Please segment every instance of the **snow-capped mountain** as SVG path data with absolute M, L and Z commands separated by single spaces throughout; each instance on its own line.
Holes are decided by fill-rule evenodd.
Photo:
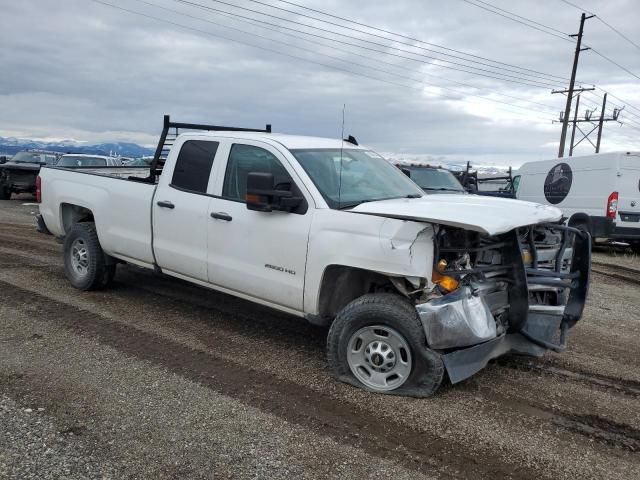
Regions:
M 11 155 L 27 149 L 39 149 L 67 153 L 77 153 L 120 156 L 135 157 L 147 156 L 153 154 L 153 149 L 147 148 L 134 143 L 122 142 L 104 143 L 89 145 L 71 140 L 64 140 L 52 142 L 18 138 L 12 137 L 0 137 L 0 154 Z

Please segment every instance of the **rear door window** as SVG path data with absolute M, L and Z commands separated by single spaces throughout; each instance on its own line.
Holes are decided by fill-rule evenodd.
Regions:
M 189 140 L 183 144 L 179 153 L 175 166 L 171 183 L 172 187 L 196 193 L 206 193 L 213 162 L 220 142 L 193 140 Z

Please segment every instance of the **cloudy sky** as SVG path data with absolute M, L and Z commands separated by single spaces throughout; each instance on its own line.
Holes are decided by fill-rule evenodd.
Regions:
M 561 0 L 397 0 L 392 2 L 376 0 L 224 0 L 23 0 L 2 2 L 0 20 L 0 136 L 49 139 L 73 139 L 86 142 L 131 141 L 151 146 L 156 140 L 164 112 L 179 121 L 260 127 L 271 122 L 276 131 L 334 137 L 340 134 L 343 107 L 346 103 L 345 131 L 379 151 L 406 158 L 429 158 L 516 165 L 527 160 L 554 157 L 561 127 L 551 122 L 564 107 L 564 96 L 550 94 L 551 89 L 566 87 L 575 46 L 560 33 L 577 33 L 580 11 Z M 626 124 L 606 124 L 602 151 L 640 149 L 640 79 L 640 47 L 633 46 L 594 17 L 586 22 L 584 43 L 632 72 L 626 72 L 593 52 L 583 52 L 577 76 L 584 86 L 594 85 L 615 95 L 615 105 L 628 104 L 621 118 Z M 573 0 L 640 45 L 638 0 Z M 492 5 L 552 28 L 544 33 L 485 10 Z M 579 115 L 601 103 L 602 89 L 584 95 Z M 324 12 L 401 35 L 397 36 L 322 14 Z M 593 148 L 584 141 L 576 153 L 591 153 Z

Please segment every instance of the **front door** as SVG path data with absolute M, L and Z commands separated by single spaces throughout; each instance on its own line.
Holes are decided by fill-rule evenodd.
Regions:
M 303 295 L 308 238 L 313 210 L 306 203 L 294 212 L 271 211 L 263 212 L 248 210 L 245 203 L 246 179 L 249 172 L 272 172 L 278 189 L 289 189 L 301 194 L 293 178 L 297 178 L 281 153 L 269 146 L 258 142 L 244 141 L 230 145 L 221 194 L 212 199 L 210 206 L 210 219 L 208 231 L 209 259 L 209 279 L 211 283 L 298 311 L 303 310 Z

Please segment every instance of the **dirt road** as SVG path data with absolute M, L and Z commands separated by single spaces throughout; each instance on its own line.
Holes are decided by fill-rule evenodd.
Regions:
M 324 357 L 325 330 L 240 300 L 132 267 L 119 267 L 115 289 L 83 294 L 67 285 L 61 263 L 61 248 L 52 238 L 35 234 L 30 214 L 36 207 L 15 200 L 0 202 L 0 428 L 0 478 L 230 478 L 374 478 L 640 478 L 640 288 L 603 275 L 595 275 L 585 317 L 572 333 L 569 352 L 536 360 L 513 358 L 501 360 L 466 382 L 443 388 L 434 398 L 421 400 L 370 394 L 335 381 L 329 374 Z

